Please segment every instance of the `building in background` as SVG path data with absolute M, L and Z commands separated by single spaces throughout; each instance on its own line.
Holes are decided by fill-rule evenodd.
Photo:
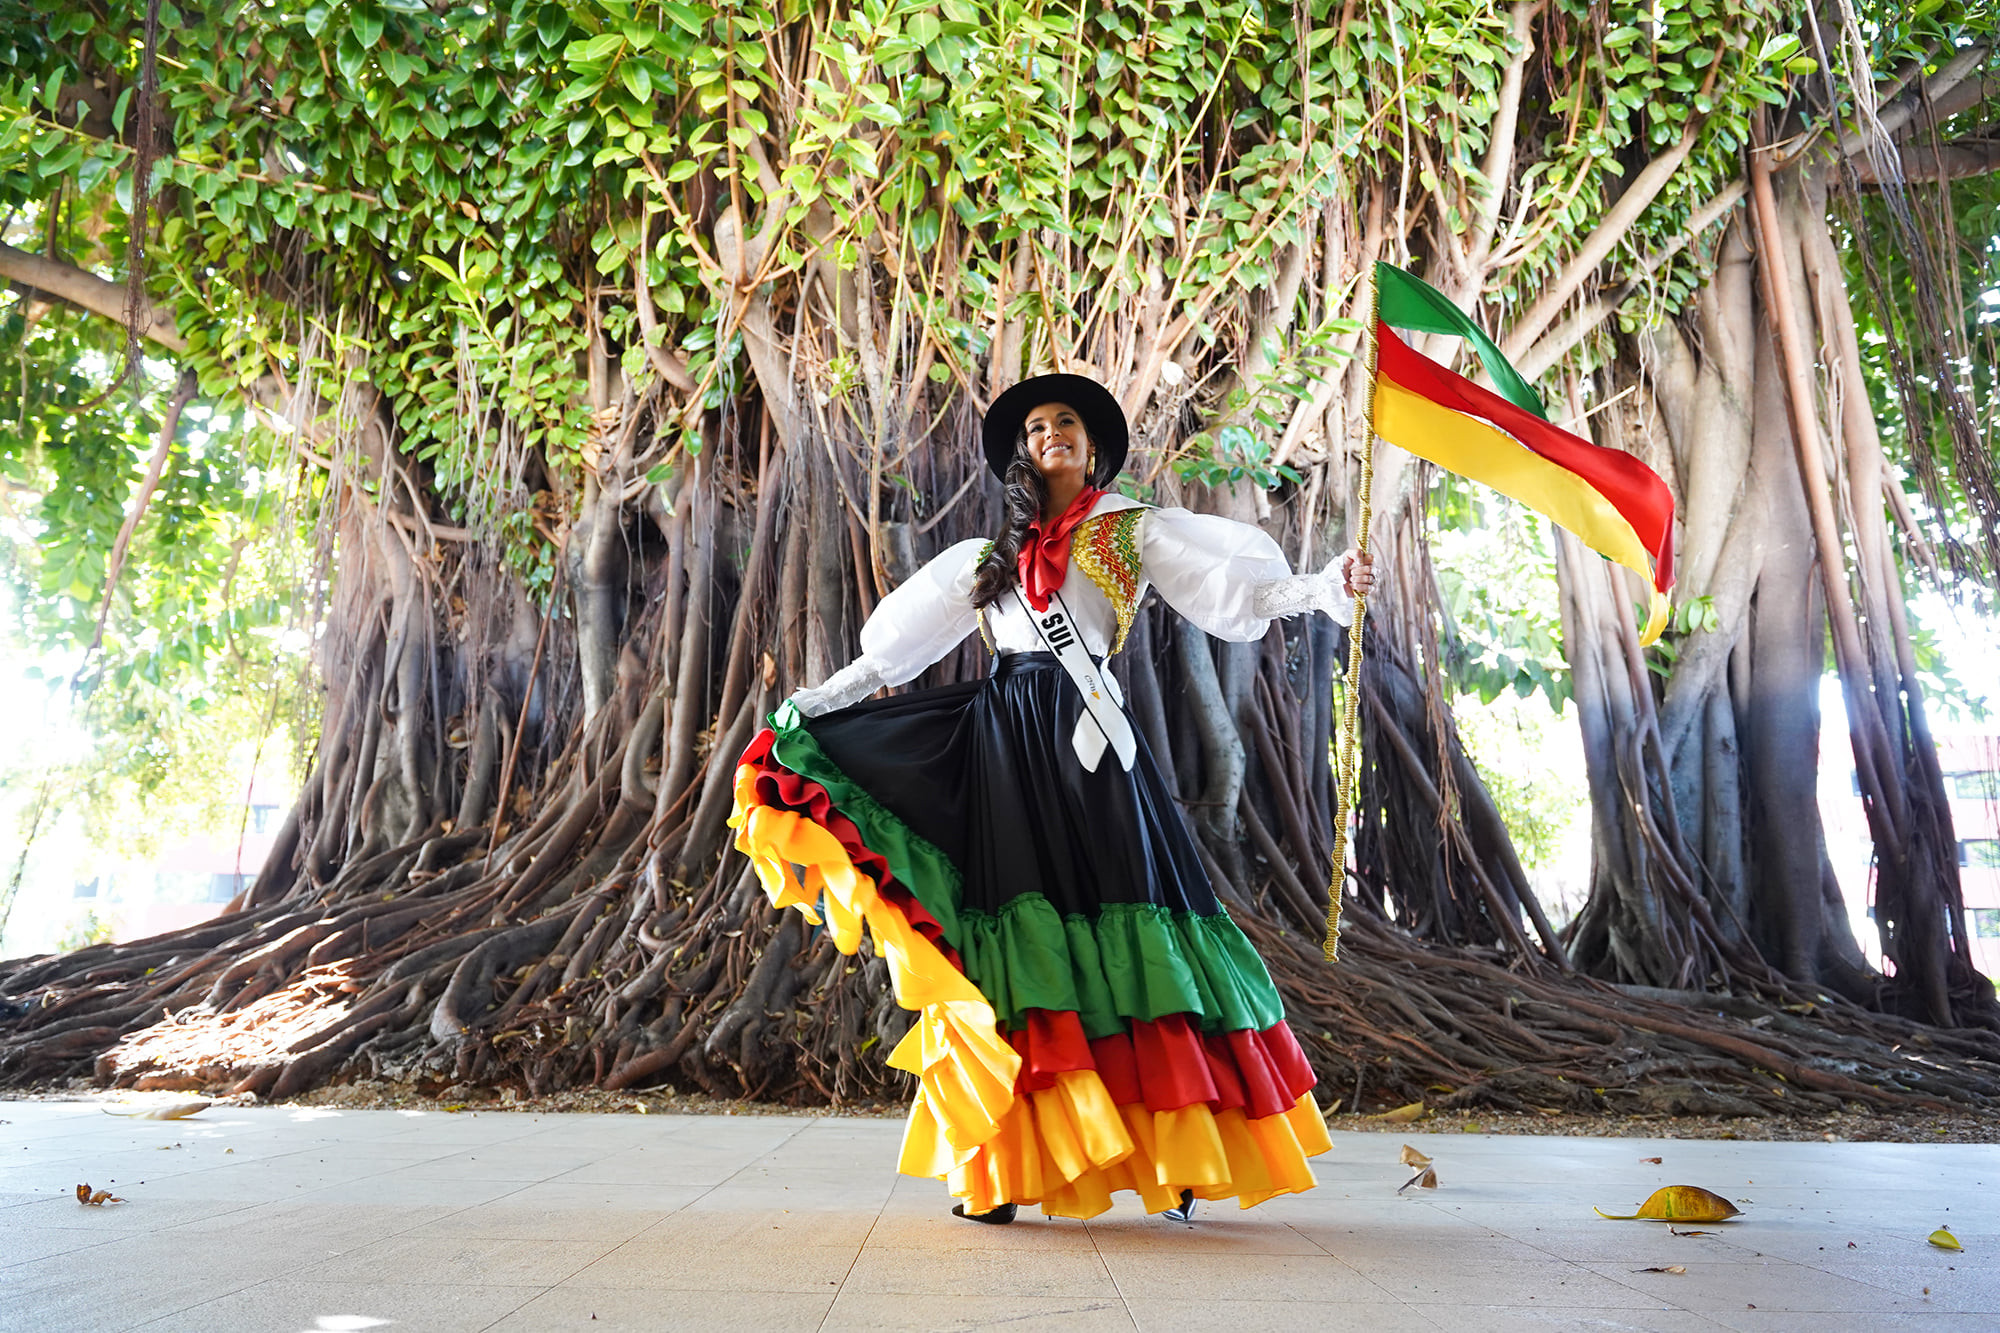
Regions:
M 186 927 L 217 916 L 256 877 L 272 848 L 293 796 L 261 782 L 251 790 L 235 827 L 157 833 L 143 854 L 89 840 L 74 814 L 59 815 L 36 841 L 24 884 L 8 915 L 0 957 L 16 957 L 70 949 L 101 940 L 128 941 Z
M 1938 733 L 1938 756 L 1950 805 L 1966 914 L 1966 930 L 1975 967 L 1988 978 L 2000 978 L 2000 732 L 1957 730 Z M 1828 854 L 1844 894 L 1857 938 L 1873 964 L 1881 967 L 1880 940 L 1872 918 L 1875 885 L 1872 847 L 1854 766 L 1832 761 L 1845 739 L 1828 730 L 1829 743 L 1821 767 L 1820 801 Z
M 278 804 L 258 799 L 247 806 L 240 838 L 199 831 L 161 844 L 157 855 L 143 862 L 124 862 L 71 889 L 74 907 L 97 912 L 112 939 L 124 941 L 160 934 L 211 919 L 253 881 L 270 851 L 285 812 Z

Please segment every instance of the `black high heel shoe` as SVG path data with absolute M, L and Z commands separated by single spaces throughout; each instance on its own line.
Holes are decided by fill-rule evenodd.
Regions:
M 1005 1225 L 1016 1221 L 1017 1205 L 1013 1203 L 1006 1203 L 988 1211 L 978 1213 L 968 1212 L 962 1202 L 952 1208 L 952 1215 L 981 1223 L 996 1225 Z
M 1192 1189 L 1184 1189 L 1181 1193 L 1179 1206 L 1162 1210 L 1161 1216 L 1173 1222 L 1191 1222 L 1196 1208 L 1196 1197 Z

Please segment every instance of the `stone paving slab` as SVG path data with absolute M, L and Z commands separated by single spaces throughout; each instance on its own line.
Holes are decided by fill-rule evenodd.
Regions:
M 1337 1134 L 1315 1192 L 1246 1210 L 1207 1206 L 1191 1227 L 1145 1217 L 1131 1201 L 1088 1223 L 1026 1215 L 1010 1228 L 954 1220 L 940 1185 L 892 1175 L 901 1128 L 892 1121 L 827 1118 L 556 1115 L 217 1107 L 178 1123 L 115 1118 L 95 1104 L 0 1102 L 0 1332 L 331 1333 L 384 1327 L 442 1333 L 656 1330 L 1002 1330 L 1455 1333 L 1631 1330 L 1637 1333 L 1968 1333 L 2000 1329 L 2000 1146 Z M 1602 1221 L 1591 1210 L 1628 1211 L 1660 1184 L 1699 1183 L 1738 1202 L 1743 1217 L 1687 1236 L 1656 1223 Z M 1398 1195 L 1403 1141 L 1436 1158 L 1441 1188 Z M 72 1193 L 83 1180 L 128 1202 L 86 1209 Z M 1925 1243 L 1942 1224 L 1966 1246 L 1956 1255 Z

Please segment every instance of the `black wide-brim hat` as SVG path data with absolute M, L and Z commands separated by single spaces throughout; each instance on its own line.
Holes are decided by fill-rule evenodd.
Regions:
M 1013 460 L 1027 415 L 1041 405 L 1054 402 L 1066 404 L 1078 413 L 1097 455 L 1090 482 L 1105 485 L 1122 470 L 1129 448 L 1129 428 L 1122 406 L 1107 388 L 1091 378 L 1070 374 L 1050 374 L 1025 379 L 1003 392 L 991 405 L 982 424 L 983 447 L 991 470 L 1004 480 L 1006 469 Z

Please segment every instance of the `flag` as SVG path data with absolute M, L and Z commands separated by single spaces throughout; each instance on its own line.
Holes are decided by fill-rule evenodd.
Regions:
M 1673 583 L 1673 498 L 1664 481 L 1634 455 L 1594 444 L 1549 422 L 1539 397 L 1485 334 L 1442 294 L 1394 265 L 1376 264 L 1376 358 L 1372 411 L 1374 431 L 1383 439 L 1452 472 L 1487 485 L 1548 517 L 1604 556 L 1637 572 L 1653 592 L 1641 644 L 1655 641 L 1671 613 L 1667 593 Z M 1498 392 L 1481 386 L 1418 353 L 1396 334 L 1398 329 L 1468 338 Z

